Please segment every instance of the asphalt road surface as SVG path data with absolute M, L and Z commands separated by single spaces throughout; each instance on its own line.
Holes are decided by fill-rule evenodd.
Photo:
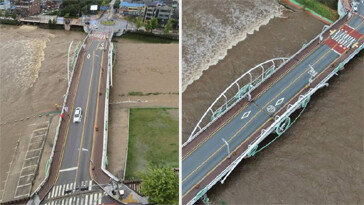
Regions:
M 68 131 L 66 145 L 64 149 L 63 157 L 58 179 L 56 185 L 70 184 L 75 183 L 76 187 L 80 187 L 82 182 L 89 181 L 91 180 L 90 175 L 90 158 L 92 147 L 92 140 L 93 138 L 96 107 L 97 101 L 99 81 L 101 72 L 100 73 L 102 61 L 107 61 L 107 59 L 103 59 L 103 47 L 106 46 L 106 39 L 102 38 L 103 34 L 99 34 L 100 37 L 90 39 L 92 40 L 86 48 L 83 65 L 81 67 L 82 70 L 80 76 L 76 95 L 75 96 L 74 105 L 73 109 L 68 111 L 73 117 L 75 107 L 82 107 L 82 118 L 81 122 L 75 123 L 71 122 L 68 128 Z
M 333 31 L 331 36 L 327 37 L 332 40 L 324 41 L 311 53 L 304 58 L 294 67 L 288 71 L 268 89 L 258 96 L 254 98 L 253 102 L 246 106 L 241 108 L 238 113 L 228 123 L 221 127 L 215 132 L 204 142 L 198 145 L 198 148 L 193 150 L 182 158 L 182 193 L 184 197 L 200 183 L 208 173 L 216 168 L 221 161 L 225 160 L 228 156 L 228 152 L 227 147 L 223 141 L 224 138 L 228 143 L 231 151 L 235 149 L 246 140 L 267 121 L 274 116 L 298 93 L 310 84 L 310 80 L 317 78 L 330 64 L 339 58 L 347 48 L 351 47 L 359 40 L 354 37 L 363 38 L 358 32 L 364 35 L 364 19 L 355 14 L 346 24 L 348 27 L 344 27 L 340 30 Z

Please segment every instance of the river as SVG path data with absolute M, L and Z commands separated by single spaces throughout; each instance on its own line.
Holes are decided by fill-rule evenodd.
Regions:
M 364 162 L 363 139 L 364 114 L 363 110 L 364 82 L 364 58 L 362 54 L 350 62 L 342 72 L 330 81 L 330 86 L 315 94 L 305 112 L 297 122 L 280 139 L 251 159 L 245 160 L 234 170 L 223 185 L 219 183 L 207 193 L 209 198 L 217 204 L 283 204 L 363 204 L 363 166 Z M 190 12 L 183 16 L 183 31 L 188 30 L 183 35 L 183 71 L 188 70 L 184 76 L 184 91 L 182 95 L 182 129 L 183 137 L 182 141 L 186 141 L 191 131 L 199 119 L 216 97 L 231 83 L 239 76 L 252 67 L 266 60 L 276 57 L 287 57 L 293 54 L 322 30 L 324 24 L 305 13 L 301 11 L 293 12 L 282 7 L 276 5 L 275 1 L 253 1 L 249 0 L 239 1 L 227 1 L 227 4 L 240 4 L 234 8 L 240 16 L 241 25 L 245 25 L 248 19 L 243 16 L 248 15 L 250 19 L 270 19 L 269 23 L 258 21 L 250 21 L 245 28 L 235 26 L 223 17 L 230 16 L 234 11 L 216 0 L 210 0 L 207 4 L 186 0 L 183 2 L 184 12 L 189 9 L 194 11 L 195 15 Z M 232 31 L 227 34 L 216 27 L 216 24 L 201 24 L 201 15 L 210 16 L 220 15 L 219 21 L 221 25 L 228 24 L 232 26 Z M 209 41 L 206 47 L 202 33 L 211 38 L 209 31 L 227 41 L 223 45 L 216 40 Z M 260 9 L 249 7 L 249 5 L 272 8 L 268 13 Z M 221 5 L 220 9 L 204 9 L 214 5 Z M 256 28 L 253 34 L 245 38 L 245 33 L 251 32 L 251 28 Z M 235 40 L 227 40 L 226 35 L 236 35 Z M 199 37 L 191 39 L 186 38 L 194 35 Z M 192 48 L 185 48 L 192 45 Z M 193 35 L 189 33 L 195 31 Z

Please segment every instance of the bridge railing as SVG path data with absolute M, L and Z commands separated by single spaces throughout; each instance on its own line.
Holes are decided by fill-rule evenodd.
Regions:
M 189 138 L 183 145 L 184 146 L 187 144 L 225 113 L 244 98 L 250 99 L 250 93 L 258 87 L 268 78 L 280 68 L 289 58 L 275 58 L 264 62 L 252 68 L 238 78 L 223 91 L 215 100 L 210 106 L 201 118 L 192 132 Z
M 244 89 L 247 89 L 247 92 L 239 98 L 236 102 L 229 105 L 228 102 L 230 103 L 234 100 L 227 100 L 225 93 L 229 90 L 235 85 L 237 86 L 236 82 L 248 75 L 250 76 L 250 74 L 253 70 L 257 70 L 260 66 L 277 59 L 273 59 L 268 61 L 267 61 L 258 65 L 251 69 L 241 76 L 226 89 L 221 93 L 218 97 L 210 106 L 206 111 L 192 131 L 187 141 L 182 145 L 185 146 L 206 129 L 221 116 L 227 112 L 232 107 L 238 102 L 242 99 L 250 96 L 249 94 L 265 80 L 271 75 L 271 74 L 265 78 L 261 78 L 263 79 L 260 83 L 255 85 L 251 84 L 252 82 L 248 83 L 243 86 L 239 86 L 242 90 L 238 89 L 240 90 L 235 94 L 238 95 L 241 91 L 243 94 Z M 320 33 L 308 43 L 303 45 L 304 46 L 288 59 L 286 58 L 276 58 L 279 60 L 285 60 L 278 68 L 275 68 L 272 74 L 276 71 L 286 63 L 290 61 L 294 58 L 314 42 L 318 40 L 336 24 L 344 18 L 347 18 L 347 15 L 346 15 L 339 18 L 339 19 L 329 26 L 324 26 L 322 32 Z M 216 109 L 213 109 L 217 103 L 220 99 L 225 99 L 225 102 Z M 209 113 L 213 116 L 208 119 Z M 225 108 L 221 107 L 225 106 Z
M 46 164 L 45 177 L 44 179 L 39 186 L 31 195 L 31 197 L 38 193 L 48 180 L 49 176 L 49 172 L 51 168 L 51 165 L 53 161 L 54 153 L 55 155 L 55 150 L 57 143 L 59 134 L 59 130 L 62 122 L 62 118 L 60 117 L 59 116 L 58 125 L 56 131 L 52 149 L 51 154 Z M 68 98 L 70 87 L 71 83 L 70 82 L 67 88 L 66 94 L 64 95 L 64 99 L 62 107 L 61 115 L 64 114 L 65 110 L 64 109 L 66 105 L 66 102 Z M 76 54 L 75 59 L 77 59 L 73 61 L 77 61 L 77 60 L 82 49 L 81 49 L 83 45 L 85 45 L 86 40 L 88 39 L 89 35 L 87 35 L 84 39 L 82 43 L 82 46 L 79 47 L 79 49 Z M 73 79 L 74 70 L 77 63 L 73 63 L 71 75 L 71 79 Z
M 205 187 L 199 192 L 197 194 L 192 200 L 187 203 L 187 205 L 191 205 L 195 203 L 199 199 L 211 188 L 219 181 L 223 184 L 226 179 L 235 167 L 250 153 L 271 133 L 275 130 L 286 117 L 289 116 L 298 109 L 302 107 L 304 102 L 314 94 L 318 90 L 328 85 L 328 80 L 330 79 L 340 71 L 346 63 L 347 63 L 356 55 L 362 50 L 364 49 L 364 43 L 359 48 L 355 50 L 352 54 L 341 63 L 327 76 L 316 86 L 312 88 L 305 94 L 299 96 L 298 100 L 294 103 L 288 105 L 286 110 L 281 116 L 277 116 L 272 124 L 267 128 L 262 130 L 260 136 L 256 138 L 253 142 L 251 142 L 246 151 L 245 151 L 237 158 L 227 167 L 213 180 Z
M 267 128 L 262 130 L 260 136 L 256 138 L 253 142 L 250 143 L 247 150 L 246 150 L 227 167 L 214 179 L 205 187 L 198 192 L 195 197 L 186 204 L 190 205 L 193 204 L 205 194 L 211 188 L 220 180 L 222 184 L 236 166 L 250 153 L 271 133 L 279 126 L 280 126 L 282 121 L 288 116 L 289 116 L 298 109 L 302 107 L 304 102 L 314 94 L 318 90 L 324 87 L 329 85 L 328 80 L 338 73 L 340 69 L 362 50 L 364 49 L 364 44 L 361 44 L 353 53 L 342 62 L 316 86 L 312 88 L 305 94 L 299 96 L 298 100 L 294 103 L 288 105 L 285 112 L 281 116 L 276 116 L 273 123 Z M 331 28 L 335 24 L 343 18 L 346 18 L 346 16 L 343 16 L 330 26 L 325 28 L 320 34 L 307 45 L 311 44 L 315 40 L 322 34 Z M 294 55 L 296 55 L 305 48 L 308 46 L 304 46 L 301 50 Z
M 107 69 L 106 86 L 104 116 L 104 122 L 103 143 L 103 149 L 101 167 L 102 171 L 115 181 L 120 181 L 119 179 L 106 169 L 106 165 L 108 164 L 107 152 L 108 136 L 108 128 L 109 108 L 109 96 L 110 86 L 112 82 L 111 80 L 112 76 L 113 60 L 113 51 L 114 47 L 112 42 L 111 41 L 113 34 L 114 33 L 110 33 L 109 41 L 110 45 L 109 49 L 108 50 L 108 64 Z

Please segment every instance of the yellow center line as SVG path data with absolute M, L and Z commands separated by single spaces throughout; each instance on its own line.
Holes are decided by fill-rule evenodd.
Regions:
M 286 90 L 294 83 L 306 73 L 310 68 L 308 68 L 303 72 L 293 81 L 281 91 L 264 106 L 263 106 L 261 110 L 254 115 L 248 122 L 244 124 L 244 126 L 235 133 L 228 141 L 228 142 L 238 134 L 246 125 L 250 123 L 250 121 L 254 119 L 256 116 L 258 114 L 263 110 L 274 100 L 281 94 Z M 331 50 L 325 53 L 325 54 L 315 61 L 314 65 L 327 55 Z M 187 179 L 193 172 L 191 173 L 185 178 Z M 226 146 L 224 143 L 220 148 Z M 213 154 L 213 155 L 217 153 L 220 149 Z M 204 163 L 211 157 L 213 156 L 210 156 Z M 239 111 L 238 115 L 240 113 Z M 202 165 L 203 164 L 199 165 L 202 166 Z M 199 168 L 198 166 L 197 170 Z
M 226 160 L 228 156 L 226 156 L 222 161 L 211 170 L 197 183 L 193 187 L 189 189 L 189 191 L 185 193 L 182 197 L 183 197 L 187 194 L 197 185 L 204 179 L 224 161 Z M 335 59 L 334 62 L 333 62 L 329 65 L 312 80 L 314 80 L 318 78 L 320 76 L 329 68 L 335 63 Z M 251 135 L 238 146 L 234 150 L 233 152 L 239 148 L 242 145 L 256 133 L 262 126 L 259 128 Z M 318 62 L 325 56 L 333 50 L 331 49 L 327 52 L 321 57 L 312 65 L 314 65 Z M 293 99 L 305 89 L 307 88 L 305 87 L 304 87 L 292 98 L 290 99 Z M 280 94 L 279 94 L 261 109 L 258 113 L 260 112 L 269 104 Z M 300 78 L 302 75 L 306 73 L 309 69 L 306 69 L 299 77 L 294 80 L 294 82 Z M 281 107 L 277 113 L 279 113 L 288 103 L 288 102 L 283 106 Z M 225 144 L 219 148 L 219 150 L 212 154 L 215 155 L 222 147 L 226 146 Z M 293 82 L 291 82 L 281 93 L 289 87 Z M 197 168 L 193 171 L 193 172 L 197 171 L 202 165 L 202 164 Z M 186 180 L 192 173 L 190 173 L 182 182 Z M 237 135 L 236 133 L 235 135 L 228 140 L 228 142 Z M 203 164 L 211 158 L 212 157 L 211 155 L 208 159 L 203 162 Z M 354 30 L 356 30 L 363 22 L 359 24 Z M 268 120 L 262 125 L 266 124 L 269 120 Z M 237 133 L 241 131 L 243 129 L 240 129 Z M 363 36 L 357 40 L 359 41 Z M 244 127 L 247 125 L 245 124 L 243 127 Z M 338 44 L 337 42 L 335 46 Z M 256 116 L 255 114 L 254 118 Z
M 104 50 L 103 48 L 101 55 L 101 64 L 99 76 L 98 91 L 99 94 L 100 92 L 100 86 L 101 82 L 102 70 L 104 55 Z M 94 128 L 97 123 L 98 117 L 98 109 L 99 99 L 99 95 L 97 95 L 97 99 L 96 110 L 95 117 Z M 95 141 L 94 143 L 96 133 L 94 130 L 93 135 L 93 142 L 91 151 L 91 155 L 90 157 L 93 164 L 94 158 L 93 160 L 93 156 Z M 92 170 L 92 166 L 94 166 L 90 161 L 89 172 L 90 176 L 93 180 Z M 105 44 L 104 46 L 106 46 Z
M 186 196 L 189 192 L 199 184 L 220 165 L 229 157 L 227 156 L 222 160 L 211 170 L 197 183 L 186 192 L 182 197 L 182 198 Z M 231 153 L 233 153 L 239 148 L 248 140 L 253 136 L 263 127 L 273 118 L 269 118 L 266 122 L 262 124 L 259 128 L 246 139 L 239 145 L 241 146 L 237 146 Z M 297 93 L 295 97 L 298 95 Z M 302 88 L 301 92 L 303 90 Z
M 81 140 L 79 148 L 78 160 L 77 167 L 79 166 L 81 155 L 83 151 L 82 151 L 84 135 L 86 120 L 87 122 L 88 112 L 89 100 L 91 93 L 91 86 L 93 81 L 93 77 L 95 68 L 95 49 L 92 53 L 92 68 L 90 80 L 89 84 L 87 100 L 86 102 L 85 115 L 83 123 L 82 131 Z M 77 169 L 76 174 L 74 180 L 74 182 L 76 182 L 79 171 L 79 169 Z M 99 45 L 101 43 L 99 42 L 96 47 L 96 50 Z
M 73 112 L 72 111 L 74 106 L 74 102 L 77 94 L 79 85 L 80 77 L 82 74 L 83 67 L 84 63 L 85 55 L 86 57 L 86 51 L 85 53 L 82 57 L 81 65 L 80 67 L 80 71 L 77 77 L 77 82 L 74 95 L 71 102 L 72 102 L 70 107 L 69 108 L 69 112 L 70 110 L 72 115 Z M 69 125 L 71 121 L 71 115 L 69 121 L 68 120 L 68 124 L 66 127 L 66 133 L 65 139 L 62 150 L 60 160 L 60 162 L 58 166 L 58 170 L 57 174 L 56 179 L 53 184 L 53 186 L 56 185 L 57 182 L 59 177 L 59 171 L 61 167 L 63 160 L 64 151 L 65 149 L 68 137 Z M 77 60 L 76 63 L 77 65 Z M 82 49 L 81 47 L 80 49 Z
M 257 95 L 254 99 L 256 99 L 260 97 L 262 95 L 275 84 L 285 76 L 286 76 L 286 74 L 295 68 L 296 68 L 297 65 L 308 58 L 311 54 L 318 50 L 321 47 L 316 47 L 318 48 L 314 49 L 306 54 L 305 55 L 302 59 L 294 63 L 291 67 L 291 69 L 287 69 L 282 75 L 270 84 L 268 85 L 266 89 L 265 89 Z M 183 161 L 188 157 L 195 151 L 203 144 L 214 135 L 228 123 L 238 115 L 241 111 L 245 109 L 248 105 L 246 105 L 240 109 L 233 115 L 224 123 L 217 129 L 213 132 L 207 137 L 197 145 L 182 158 L 182 162 Z M 330 35 L 325 39 L 325 40 L 330 37 Z M 340 27 L 341 29 L 345 24 Z M 351 17 L 350 21 L 351 21 L 353 17 Z
M 252 120 L 265 109 L 266 105 L 267 106 L 273 101 L 281 94 L 285 91 L 294 83 L 299 79 L 305 74 L 307 73 L 305 72 L 311 68 L 308 68 L 302 73 L 293 81 L 281 91 L 273 98 L 262 108 L 246 123 L 231 137 L 226 141 L 229 142 L 237 136 Z M 206 163 L 212 157 L 219 152 L 222 148 L 226 146 L 226 144 L 223 144 L 220 148 L 211 155 L 201 164 L 195 169 L 187 176 L 183 179 L 182 183 L 183 182 L 186 180 L 194 173 Z

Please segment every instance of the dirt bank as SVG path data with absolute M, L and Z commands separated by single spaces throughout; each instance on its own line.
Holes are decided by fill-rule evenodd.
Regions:
M 142 107 L 178 107 L 178 44 L 174 43 L 170 44 L 151 43 L 147 43 L 136 40 L 124 39 L 117 39 L 115 44 L 116 48 L 116 63 L 113 69 L 113 86 L 110 93 L 110 119 L 108 153 L 109 163 L 108 170 L 118 177 L 122 179 L 124 178 L 128 147 L 129 127 L 129 108 Z
M 160 106 L 169 107 L 177 107 L 178 105 L 178 48 L 178 44 L 175 43 L 167 44 L 143 43 L 135 40 L 120 39 L 119 38 L 115 44 L 117 53 L 116 62 L 113 72 L 113 86 L 111 90 L 110 104 L 122 104 L 128 107 L 130 103 L 126 102 L 140 99 L 143 101 L 149 101 L 143 106 L 148 107 Z

